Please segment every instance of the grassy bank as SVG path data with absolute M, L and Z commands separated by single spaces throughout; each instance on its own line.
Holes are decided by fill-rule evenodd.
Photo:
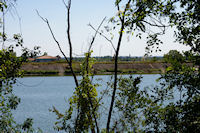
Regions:
M 22 70 L 24 70 L 25 76 L 56 76 L 61 75 L 59 76 L 67 75 L 71 75 L 71 72 L 68 65 L 66 63 L 46 62 L 38 63 L 33 62 L 29 63 L 25 63 L 22 67 Z M 153 62 L 155 63 L 149 62 L 125 62 L 120 62 L 118 66 L 118 73 L 123 74 L 156 74 L 163 73 L 165 69 L 164 64 L 161 62 Z M 114 73 L 114 65 L 112 62 L 98 63 L 100 62 L 93 64 L 94 73 L 98 75 L 109 75 Z M 74 62 L 73 65 L 74 71 L 78 76 L 80 73 L 80 63 Z

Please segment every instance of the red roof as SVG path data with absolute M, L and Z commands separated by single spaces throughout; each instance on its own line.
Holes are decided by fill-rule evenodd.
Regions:
M 57 59 L 57 57 L 49 56 L 41 56 L 37 58 L 35 59 Z

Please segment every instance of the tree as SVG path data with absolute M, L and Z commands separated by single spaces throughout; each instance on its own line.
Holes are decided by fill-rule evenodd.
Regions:
M 47 56 L 49 54 L 46 52 L 44 52 L 43 56 Z
M 20 102 L 20 98 L 19 98 L 13 94 L 12 87 L 12 85 L 16 83 L 16 78 L 21 77 L 22 77 L 22 73 L 20 70 L 20 68 L 23 62 L 25 62 L 26 59 L 22 57 L 16 57 L 12 49 L 7 50 L 3 49 L 4 50 L 0 50 L 0 60 L 1 58 L 0 65 L 1 65 L 0 68 L 1 73 L 0 74 L 0 97 L 1 95 L 0 104 L 0 131 L 3 132 L 21 132 L 22 130 L 27 131 L 32 131 L 32 119 L 27 119 L 24 124 L 16 124 L 16 123 L 13 118 L 11 111 L 11 110 L 15 110 Z
M 199 26 L 199 11 L 200 4 L 196 1 L 179 1 L 173 0 L 174 6 L 180 5 L 180 7 L 177 7 L 176 10 L 170 11 L 169 18 L 171 24 L 176 27 L 177 30 L 175 32 L 176 41 L 190 47 L 190 50 L 183 53 L 183 55 L 176 51 L 171 51 L 164 56 L 166 61 L 171 65 L 167 67 L 165 74 L 161 75 L 160 79 L 162 87 L 159 90 L 164 93 L 165 91 L 165 97 L 168 97 L 168 99 L 174 99 L 175 102 L 171 102 L 164 106 L 160 108 L 161 112 L 159 113 L 160 119 L 151 122 L 152 124 L 159 123 L 163 124 L 162 130 L 166 132 L 195 132 L 195 133 L 200 131 L 199 122 L 200 124 L 200 110 L 199 112 L 200 106 L 199 102 L 200 96 L 200 88 L 198 83 L 200 82 L 199 56 L 200 52 L 199 45 L 199 35 L 200 31 Z M 166 95 L 170 93 L 171 98 Z
M 0 1 L 0 11 L 3 15 L 2 30 L 2 32 L 0 32 L 0 37 L 2 44 L 2 48 L 0 51 L 0 132 L 34 132 L 33 127 L 32 129 L 33 119 L 29 118 L 23 122 L 25 123 L 19 124 L 15 122 L 12 114 L 12 110 L 15 110 L 20 102 L 20 98 L 19 98 L 13 94 L 13 90 L 12 88 L 13 84 L 15 84 L 17 80 L 17 78 L 21 78 L 23 76 L 23 72 L 20 69 L 22 65 L 23 62 L 26 62 L 28 57 L 36 54 L 37 52 L 38 46 L 37 48 L 36 46 L 34 51 L 29 51 L 27 48 L 23 47 L 23 40 L 19 34 L 14 34 L 12 39 L 14 42 L 14 44 L 10 44 L 9 47 L 5 46 L 4 42 L 6 42 L 8 37 L 5 33 L 5 31 L 4 24 L 5 26 L 4 19 L 5 11 L 8 10 L 7 7 L 13 4 L 14 0 L 13 1 L 3 0 L 4 1 Z M 15 51 L 15 47 L 21 47 L 22 51 L 22 55 L 19 57 L 17 57 Z
M 169 63 L 178 62 L 183 63 L 184 62 L 184 58 L 182 54 L 176 50 L 170 50 L 169 53 L 165 54 L 164 57 L 163 57 L 166 62 L 171 62 Z
M 184 57 L 185 61 L 189 62 L 190 65 L 183 63 L 179 65 L 179 69 L 177 69 L 177 61 L 178 63 L 177 57 L 172 61 L 176 62 L 172 64 L 171 70 L 166 73 L 163 77 L 168 84 L 170 83 L 171 87 L 177 86 L 173 89 L 178 89 L 180 97 L 176 104 L 171 104 L 173 105 L 168 106 L 169 109 L 167 113 L 168 118 L 167 123 L 171 130 L 177 130 L 183 132 L 188 132 L 192 130 L 194 132 L 200 132 L 200 125 L 199 127 L 200 120 L 200 105 L 198 104 L 200 97 L 200 88 L 198 84 L 200 81 L 200 69 L 199 57 L 200 51 L 199 47 L 200 37 L 199 12 L 200 4 L 196 1 L 188 1 L 182 0 L 184 1 L 173 1 L 180 4 L 181 11 L 176 11 L 178 12 L 170 14 L 170 21 L 174 24 L 177 29 L 175 33 L 176 37 L 176 41 L 190 47 L 189 51 L 184 52 Z M 176 119 L 172 118 L 176 117 Z
M 115 72 L 113 90 L 111 102 L 109 112 L 106 129 L 108 133 L 110 130 L 110 122 L 112 114 L 112 112 L 115 102 L 115 97 L 117 89 L 118 77 L 117 79 L 118 65 L 118 58 L 121 45 L 121 41 L 124 33 L 132 34 L 137 33 L 136 37 L 137 37 L 141 38 L 141 34 L 147 32 L 149 36 L 148 45 L 149 47 L 156 43 L 158 45 L 163 42 L 158 39 L 158 35 L 161 35 L 165 33 L 165 29 L 167 26 L 162 23 L 162 21 L 161 17 L 166 17 L 162 14 L 166 11 L 170 10 L 172 7 L 172 3 L 165 3 L 165 1 L 156 0 L 154 1 L 138 0 L 140 1 L 134 0 L 130 0 L 126 1 L 120 0 L 116 0 L 115 4 L 118 10 L 118 14 L 116 18 L 114 16 L 111 20 L 111 22 L 120 26 L 119 35 L 117 46 L 117 48 L 115 51 Z M 154 33 L 149 32 L 146 27 L 148 27 L 146 26 L 157 28 L 159 28 L 161 31 Z M 165 7 L 165 10 L 161 9 L 161 7 Z M 151 50 L 148 48 L 147 46 L 147 50 Z M 115 25 L 114 28 L 115 30 Z
M 111 95 L 111 103 L 109 109 L 106 130 L 106 132 L 116 131 L 151 132 L 186 132 L 195 127 L 196 128 L 195 132 L 199 131 L 199 104 L 198 106 L 199 98 L 199 55 L 199 5 L 197 1 L 193 1 L 161 0 L 156 0 L 152 1 L 144 0 L 116 0 L 115 3 L 118 10 L 118 15 L 110 19 L 110 21 L 113 25 L 112 29 L 115 29 L 119 31 L 117 46 L 115 49 L 111 39 L 109 39 L 96 29 L 90 25 L 95 31 L 95 35 L 91 42 L 92 45 L 97 33 L 98 33 L 111 43 L 115 52 L 115 62 L 114 81 L 111 85 L 112 90 Z M 160 80 L 160 86 L 152 88 L 147 88 L 154 93 L 143 90 L 139 90 L 138 84 L 140 83 L 142 77 L 134 78 L 118 78 L 118 58 L 122 39 L 124 34 L 136 34 L 136 37 L 141 38 L 143 33 L 148 33 L 147 49 L 147 54 L 149 54 L 155 50 L 160 50 L 159 45 L 163 43 L 159 38 L 159 36 L 165 34 L 166 27 L 173 26 L 177 27 L 176 34 L 176 41 L 188 45 L 192 49 L 183 55 L 176 51 L 170 51 L 170 53 L 165 56 L 166 61 L 172 64 L 167 69 L 166 74 L 161 75 Z M 70 36 L 70 16 L 71 0 L 69 0 L 67 5 L 64 1 L 67 11 L 67 36 L 69 47 L 69 61 L 63 52 L 58 41 L 56 39 L 48 21 L 48 20 L 41 17 L 48 27 L 53 37 L 61 52 L 66 59 L 69 65 L 76 84 L 76 88 L 74 94 L 70 100 L 70 107 L 64 115 L 54 108 L 53 111 L 58 115 L 57 130 L 61 130 L 78 132 L 83 131 L 99 132 L 98 124 L 96 120 L 98 115 L 97 111 L 99 104 L 96 93 L 96 86 L 91 82 L 89 68 L 91 68 L 90 60 L 91 44 L 82 66 L 82 79 L 79 83 L 73 70 L 72 63 L 73 59 L 72 54 L 72 44 Z M 111 130 L 111 121 L 114 106 L 122 113 L 121 119 L 114 124 Z M 165 101 L 174 98 L 173 90 L 177 91 L 180 97 L 180 98 L 173 102 L 166 104 Z M 157 28 L 154 32 L 150 32 L 147 27 Z M 184 59 L 187 59 L 193 66 L 185 64 Z M 72 117 L 74 114 L 74 108 L 77 113 L 74 120 Z M 180 4 L 180 10 L 175 7 Z M 165 17 L 168 21 L 163 23 Z M 131 127 L 135 128 L 132 130 L 129 128 Z M 85 102 L 89 102 L 86 106 Z
M 199 125 L 199 115 L 195 116 L 194 114 L 199 114 L 198 110 L 200 106 L 196 106 L 190 110 L 187 110 L 189 105 L 193 102 L 195 106 L 199 99 L 199 85 L 197 84 L 199 81 L 199 32 L 199 5 L 198 3 L 193 1 L 188 2 L 186 1 L 130 1 L 123 1 L 127 4 L 124 11 L 119 10 L 119 4 L 124 2 L 120 0 L 116 2 L 119 12 L 119 19 L 118 21 L 112 18 L 111 21 L 120 25 L 121 26 L 119 34 L 126 31 L 123 29 L 127 29 L 127 33 L 138 30 L 138 29 L 145 33 L 147 24 L 154 27 L 162 27 L 164 32 L 166 27 L 161 21 L 163 17 L 169 18 L 169 25 L 177 27 L 176 36 L 176 41 L 192 47 L 185 57 L 176 51 L 172 51 L 167 55 L 164 56 L 172 66 L 167 68 L 167 73 L 161 76 L 160 81 L 164 80 L 164 82 L 160 82 L 161 87 L 157 87 L 150 89 L 155 92 L 155 96 L 152 95 L 153 98 L 149 99 L 152 107 L 146 108 L 144 112 L 146 127 L 151 127 L 146 129 L 146 131 L 154 131 L 158 132 L 162 131 L 164 132 L 168 131 L 172 132 L 177 131 L 183 132 L 184 131 L 189 131 L 192 127 L 196 127 L 195 133 L 199 131 L 198 123 Z M 152 52 L 152 48 L 156 47 L 157 50 L 159 45 L 162 41 L 158 39 L 158 35 L 162 35 L 159 33 L 155 34 L 149 34 L 147 43 L 148 45 L 147 47 L 148 53 Z M 112 108 L 114 104 L 115 100 L 115 93 L 117 89 L 117 65 L 115 65 L 115 80 L 110 109 L 107 126 L 107 132 L 109 132 L 109 125 L 112 112 Z M 174 96 L 170 94 L 172 90 L 177 91 L 180 97 L 175 103 L 163 104 L 164 100 L 169 99 Z M 187 59 L 192 65 L 192 66 L 184 63 L 184 59 Z M 153 23 L 151 23 L 146 19 L 154 19 Z M 117 54 L 116 52 L 115 60 L 115 64 L 117 64 Z M 175 7 L 180 4 L 180 10 Z M 127 105 L 121 104 L 125 107 L 129 105 Z M 119 49 L 120 45 L 119 46 L 116 51 L 120 50 Z M 140 33 L 136 35 L 140 37 Z M 134 108 L 134 105 L 129 106 Z M 136 101 L 140 99 L 135 98 Z M 173 121 L 172 124 L 168 122 Z M 127 86 L 123 88 L 129 88 Z M 123 23 L 125 25 L 123 28 Z M 135 114 L 130 112 L 130 114 Z M 125 17 L 125 21 L 123 21 Z M 177 117 L 170 117 L 175 116 Z
M 84 131 L 88 132 L 90 130 L 94 133 L 96 128 L 96 132 L 100 132 L 97 120 L 98 116 L 99 99 L 97 97 L 97 93 L 96 88 L 98 85 L 92 83 L 92 79 L 94 79 L 89 76 L 93 76 L 93 72 L 91 71 L 93 63 L 93 59 L 91 57 L 92 50 L 91 49 L 96 37 L 99 30 L 105 20 L 105 18 L 103 19 L 93 37 L 89 45 L 89 49 L 88 50 L 85 54 L 85 59 L 83 60 L 83 64 L 81 64 L 81 72 L 82 80 L 78 81 L 77 78 L 76 74 L 74 72 L 72 64 L 73 58 L 72 54 L 73 48 L 70 32 L 70 18 L 71 0 L 68 0 L 68 4 L 63 0 L 63 2 L 67 10 L 67 36 L 69 47 L 69 60 L 66 55 L 62 50 L 59 43 L 55 37 L 50 25 L 48 19 L 44 18 L 40 15 L 38 11 L 37 10 L 38 15 L 47 25 L 49 29 L 54 40 L 59 48 L 60 52 L 62 53 L 66 60 L 68 65 L 69 65 L 72 75 L 73 75 L 76 86 L 73 96 L 69 99 L 70 106 L 68 110 L 67 110 L 65 114 L 60 113 L 54 106 L 52 112 L 56 112 L 57 118 L 59 121 L 54 124 L 56 125 L 55 129 L 73 132 L 79 132 Z M 73 115 L 76 110 L 77 114 L 75 116 Z M 68 121 L 72 121 L 69 124 Z

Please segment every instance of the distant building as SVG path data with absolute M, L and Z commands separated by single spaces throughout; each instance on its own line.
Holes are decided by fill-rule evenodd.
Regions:
M 55 57 L 51 56 L 46 55 L 38 57 L 37 57 L 34 62 L 46 62 L 57 61 L 61 59 L 57 56 Z

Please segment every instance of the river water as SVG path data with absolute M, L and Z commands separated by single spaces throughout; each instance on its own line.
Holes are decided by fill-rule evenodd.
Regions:
M 56 121 L 56 117 L 54 113 L 48 111 L 54 106 L 60 111 L 63 112 L 68 108 L 68 103 L 67 101 L 73 93 L 73 89 L 75 88 L 75 84 L 72 76 L 65 76 L 63 77 L 27 77 L 20 79 L 17 80 L 17 84 L 13 87 L 14 92 L 17 96 L 21 98 L 21 101 L 17 108 L 18 109 L 13 112 L 15 120 L 19 123 L 23 123 L 23 121 L 27 118 L 33 118 L 34 122 L 34 128 L 40 127 L 44 132 L 53 133 L 57 131 L 54 131 L 53 126 Z M 156 74 L 152 74 L 150 75 L 142 75 L 143 77 L 142 82 L 140 85 L 141 89 L 142 88 L 146 86 L 156 85 L 156 81 L 155 80 L 160 76 Z M 106 84 L 110 79 L 111 75 L 101 75 L 99 76 L 95 76 L 95 80 L 101 78 L 100 84 L 102 84 L 102 86 L 98 88 L 98 92 L 106 88 Z M 137 75 L 132 75 L 135 76 L 139 76 Z M 128 75 L 123 75 L 126 76 Z

